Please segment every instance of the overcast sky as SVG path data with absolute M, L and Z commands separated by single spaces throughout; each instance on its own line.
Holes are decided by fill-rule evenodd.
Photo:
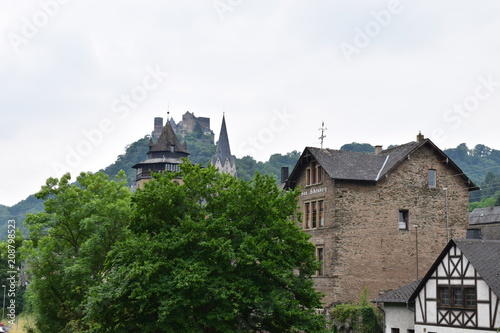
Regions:
M 250 155 L 259 160 L 267 160 L 271 154 L 302 150 L 307 146 L 318 146 L 322 120 L 327 128 L 323 147 L 338 149 L 343 144 L 353 142 L 387 145 L 411 142 L 420 131 L 444 150 L 465 142 L 470 147 L 480 143 L 499 150 L 500 62 L 500 1 L 328 1 L 198 0 L 171 1 L 91 0 L 4 0 L 0 5 L 0 104 L 1 112 L 0 133 L 1 175 L 0 204 L 12 205 L 38 191 L 48 177 L 59 177 L 65 172 L 96 171 L 112 163 L 126 146 L 152 131 L 154 116 L 166 117 L 167 109 L 177 122 L 188 109 L 197 116 L 210 117 L 213 130 L 218 137 L 222 116 L 225 112 L 232 153 L 238 157 Z

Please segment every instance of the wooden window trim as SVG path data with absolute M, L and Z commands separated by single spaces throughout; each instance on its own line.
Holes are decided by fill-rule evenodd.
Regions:
M 437 309 L 454 309 L 469 310 L 473 310 L 477 309 L 477 291 L 475 286 L 453 285 L 445 285 L 441 286 L 438 286 L 437 295 Z M 443 304 L 442 290 L 448 289 L 448 303 Z M 471 294 L 474 296 L 473 305 L 467 305 L 468 301 L 467 296 Z M 454 292 L 459 292 L 461 296 L 461 304 L 455 304 L 457 300 L 456 299 L 457 293 Z M 471 293 L 469 292 L 474 291 Z
M 304 203 L 304 229 L 316 229 L 321 228 L 325 226 L 325 203 L 324 199 L 317 199 L 315 200 L 311 200 Z

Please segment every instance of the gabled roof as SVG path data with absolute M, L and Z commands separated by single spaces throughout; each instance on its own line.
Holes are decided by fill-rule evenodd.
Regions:
M 222 124 L 218 141 L 216 149 L 216 153 L 212 160 L 212 164 L 216 164 L 218 158 L 223 166 L 228 160 L 231 165 L 235 163 L 233 156 L 232 157 L 231 153 L 225 120 L 225 116 L 223 116 Z
M 469 218 L 469 225 L 489 224 L 494 223 L 500 223 L 500 206 L 494 206 L 496 207 L 476 208 L 470 213 Z
M 174 151 L 189 154 L 185 146 L 181 144 L 171 126 L 170 121 L 167 121 L 165 125 L 157 142 L 150 145 L 150 152 L 171 152 L 171 146 L 174 145 Z
M 452 239 L 443 250 L 411 296 L 409 301 L 414 301 L 418 294 L 420 292 L 446 255 L 455 244 L 462 253 L 495 294 L 500 298 L 500 240 L 482 240 L 460 239 Z
M 287 187 L 295 187 L 294 182 L 298 177 L 300 171 L 304 165 L 304 161 L 312 157 L 318 162 L 332 179 L 345 180 L 377 182 L 384 176 L 404 162 L 415 151 L 426 145 L 430 147 L 438 154 L 442 157 L 443 161 L 455 170 L 456 174 L 460 176 L 468 186 L 469 191 L 479 189 L 463 172 L 456 164 L 451 161 L 430 139 L 423 139 L 417 142 L 412 142 L 389 149 L 384 150 L 378 154 L 372 154 L 323 148 L 306 147 L 290 175 Z
M 414 281 L 403 286 L 399 288 L 388 292 L 384 294 L 371 302 L 375 303 L 408 303 L 411 296 L 414 292 L 417 287 L 420 283 L 422 279 L 418 279 Z

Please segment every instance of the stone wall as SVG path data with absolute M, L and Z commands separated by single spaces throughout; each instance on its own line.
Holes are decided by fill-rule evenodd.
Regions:
M 446 200 L 448 204 L 448 217 L 450 237 L 464 238 L 468 224 L 468 191 L 463 181 L 430 146 L 426 145 L 412 153 L 409 158 L 377 183 L 345 181 L 334 181 L 324 175 L 322 183 L 311 186 L 305 186 L 305 171 L 298 179 L 298 185 L 302 185 L 303 194 L 299 200 L 299 206 L 304 207 L 304 202 L 322 198 L 325 203 L 325 227 L 307 231 L 311 236 L 311 241 L 318 247 L 324 247 L 324 276 L 314 277 L 316 289 L 325 293 L 324 304 L 328 305 L 333 303 L 358 301 L 365 287 L 368 288 L 368 299 L 373 299 L 382 293 L 417 279 L 417 254 L 416 231 L 413 225 L 418 225 L 418 276 L 422 278 L 447 243 L 446 212 Z M 398 230 L 398 209 L 407 209 L 409 213 L 409 230 Z M 435 169 L 437 173 L 437 185 L 434 189 L 427 186 L 427 169 Z

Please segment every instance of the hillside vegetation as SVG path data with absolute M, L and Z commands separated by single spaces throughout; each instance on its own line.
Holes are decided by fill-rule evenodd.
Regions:
M 482 190 L 470 193 L 470 209 L 495 205 L 500 205 L 500 150 L 496 150 L 481 144 L 477 144 L 474 148 L 470 148 L 463 142 L 455 148 L 445 149 L 444 151 L 462 170 L 467 176 L 480 186 Z M 279 183 L 281 167 L 287 166 L 291 172 L 302 152 L 293 151 L 285 154 L 277 153 L 270 156 L 269 160 L 265 162 L 257 161 L 251 156 L 245 156 L 241 158 L 236 158 L 236 165 L 238 176 L 244 180 L 250 180 L 256 172 L 265 175 L 270 175 Z M 135 183 L 135 170 L 131 167 L 142 160 L 146 159 L 150 137 L 146 136 L 126 146 L 123 154 L 119 155 L 114 163 L 100 170 L 114 178 L 121 169 L 125 171 L 128 185 L 132 187 Z M 9 219 L 14 219 L 23 231 L 22 225 L 25 219 L 26 213 L 35 213 L 43 210 L 43 201 L 36 199 L 33 194 L 11 207 L 0 205 L 0 239 L 5 239 L 7 230 L 5 225 Z M 215 152 L 215 144 L 195 133 L 181 138 L 181 142 L 186 142 L 190 155 L 190 161 L 205 166 L 209 164 Z M 353 142 L 342 146 L 341 150 L 355 151 L 369 153 L 374 151 L 374 147 L 370 144 Z

